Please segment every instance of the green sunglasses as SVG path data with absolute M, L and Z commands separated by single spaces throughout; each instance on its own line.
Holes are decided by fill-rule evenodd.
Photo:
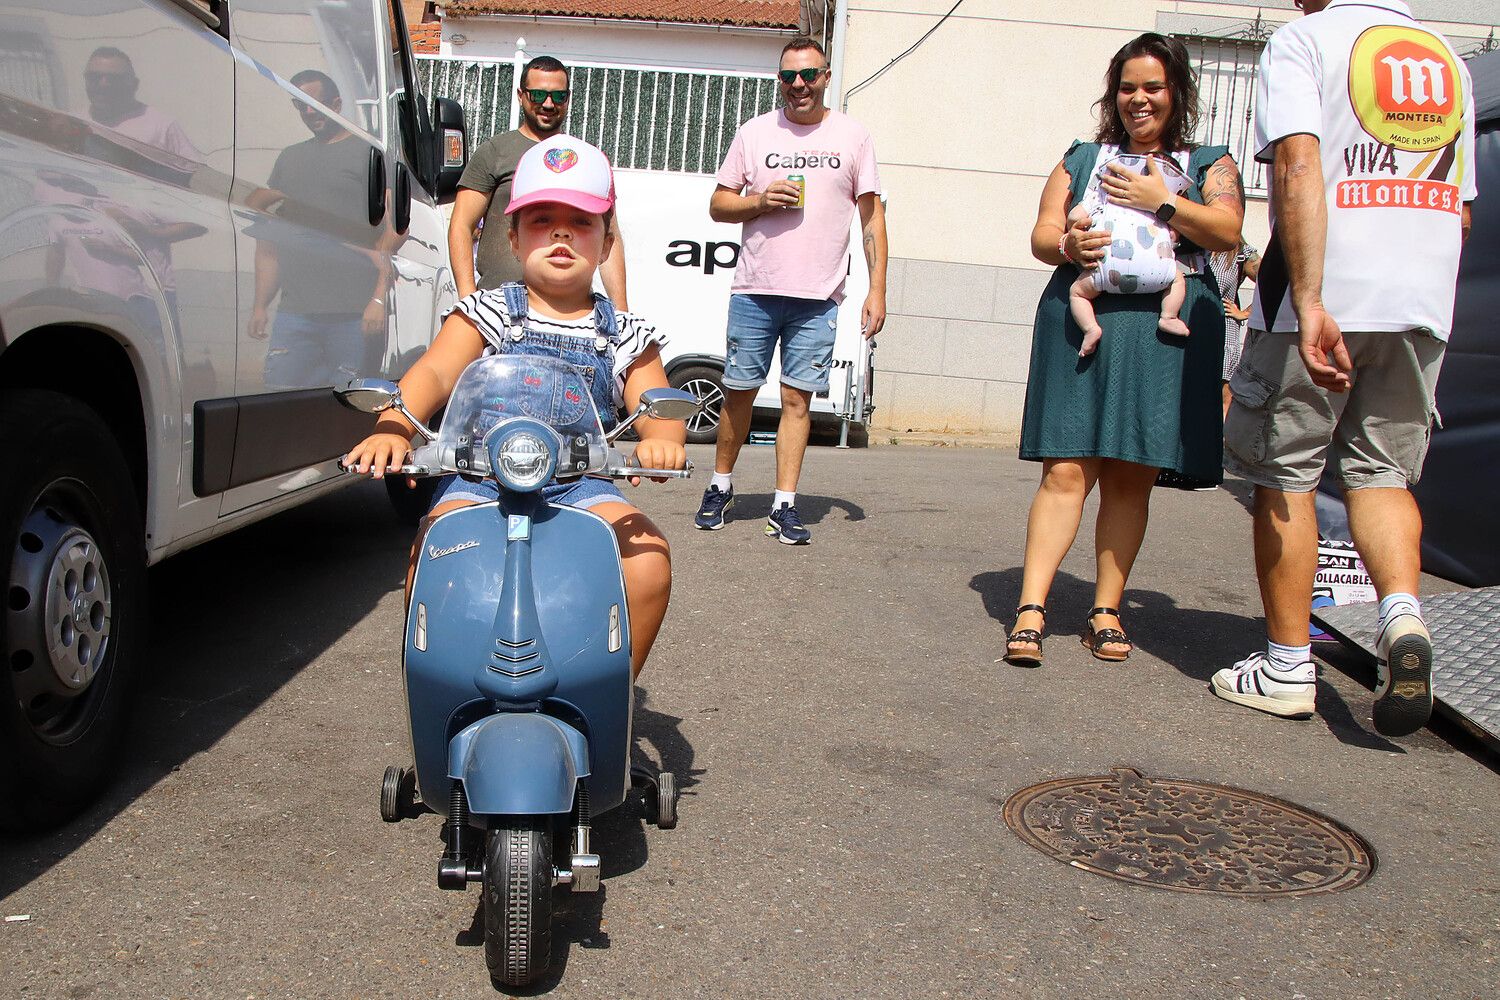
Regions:
M 778 70 L 778 77 L 784 85 L 791 85 L 798 76 L 807 84 L 813 83 L 819 75 L 828 71 L 828 67 L 809 67 L 798 70 L 784 69 Z
M 526 93 L 532 102 L 538 105 L 543 105 L 549 95 L 556 105 L 562 105 L 568 102 L 570 94 L 569 90 L 526 89 Z

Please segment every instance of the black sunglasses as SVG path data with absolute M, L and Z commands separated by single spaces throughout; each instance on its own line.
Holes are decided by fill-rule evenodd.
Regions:
M 828 67 L 809 67 L 798 70 L 784 69 L 778 70 L 778 77 L 784 85 L 791 85 L 798 76 L 807 84 L 813 83 L 819 75 L 828 71 Z
M 526 89 L 526 93 L 532 102 L 538 105 L 544 104 L 549 95 L 556 105 L 561 105 L 569 102 L 570 90 L 566 89 L 560 90 Z

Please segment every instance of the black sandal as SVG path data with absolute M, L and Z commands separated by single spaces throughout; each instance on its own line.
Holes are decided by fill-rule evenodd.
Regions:
M 1006 652 L 1002 659 L 1014 665 L 1027 666 L 1040 666 L 1042 662 L 1042 633 L 1036 629 L 1014 629 L 1007 637 Z M 1027 604 L 1019 606 L 1016 611 L 1017 621 L 1024 612 L 1033 611 L 1042 615 L 1045 621 L 1046 610 L 1043 606 L 1035 604 Z M 1014 650 L 1010 647 L 1014 643 L 1024 643 L 1034 647 L 1034 650 L 1025 648 Z
M 1081 639 L 1082 644 L 1089 649 L 1095 658 L 1111 662 L 1118 662 L 1126 660 L 1133 649 L 1133 645 L 1122 630 L 1113 628 L 1095 629 L 1093 625 L 1093 618 L 1097 615 L 1107 615 L 1120 618 L 1119 609 L 1104 607 L 1095 607 L 1090 610 L 1086 619 L 1087 633 Z M 1105 645 L 1122 645 L 1127 647 L 1123 653 L 1105 653 L 1100 648 Z

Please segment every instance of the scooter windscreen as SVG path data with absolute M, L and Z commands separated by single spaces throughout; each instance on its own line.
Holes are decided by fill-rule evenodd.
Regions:
M 417 449 L 413 456 L 414 464 L 475 477 L 491 476 L 490 457 L 484 445 L 490 430 L 512 418 L 531 418 L 556 432 L 561 450 L 557 458 L 556 479 L 571 479 L 603 468 L 607 461 L 608 447 L 599 416 L 583 374 L 575 366 L 558 359 L 537 356 L 491 355 L 476 360 L 462 372 L 451 396 L 436 440 Z

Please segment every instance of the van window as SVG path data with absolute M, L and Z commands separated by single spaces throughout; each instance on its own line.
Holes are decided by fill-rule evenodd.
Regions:
M 403 12 L 397 0 L 389 0 L 388 19 L 391 41 L 387 70 L 388 90 L 388 112 L 392 137 L 398 136 L 407 161 L 415 169 L 417 182 L 430 187 L 430 157 L 423 155 L 424 137 L 431 129 L 419 83 L 412 66 L 410 44 Z
M 379 5 L 343 0 L 234 0 L 231 9 L 234 40 L 239 48 L 284 81 L 312 70 L 333 79 L 340 97 L 339 107 L 319 109 L 343 119 L 347 126 L 377 141 L 380 134 L 381 79 L 381 27 L 376 17 L 385 17 Z

